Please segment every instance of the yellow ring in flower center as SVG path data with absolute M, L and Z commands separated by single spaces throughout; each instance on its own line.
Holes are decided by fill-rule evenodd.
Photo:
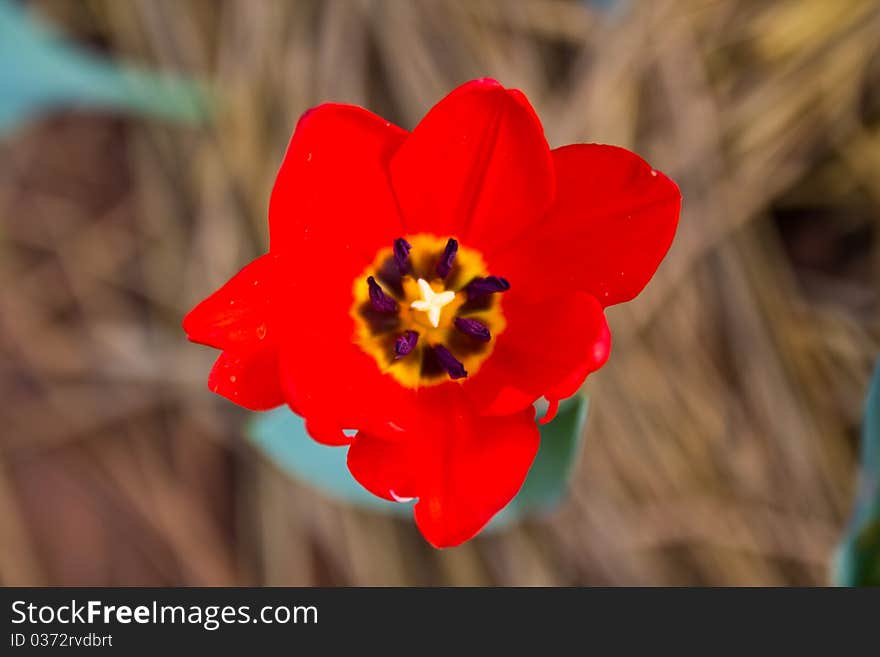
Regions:
M 439 366 L 434 353 L 435 348 L 445 349 L 464 366 L 468 376 L 473 376 L 492 351 L 496 337 L 504 331 L 505 322 L 501 309 L 501 294 L 485 294 L 470 298 L 465 288 L 471 281 L 487 276 L 487 268 L 480 254 L 472 249 L 459 247 L 448 274 L 442 278 L 438 272 L 438 265 L 443 258 L 448 239 L 426 234 L 419 234 L 405 238 L 411 246 L 405 272 L 401 274 L 392 247 L 381 249 L 375 259 L 352 283 L 353 302 L 350 313 L 355 323 L 354 341 L 368 354 L 374 358 L 380 370 L 392 376 L 404 386 L 414 388 L 441 384 L 450 380 L 446 370 Z M 394 309 L 378 310 L 370 295 L 370 276 L 381 287 L 389 307 L 396 305 Z M 395 349 L 396 342 L 410 330 L 418 334 L 418 341 L 409 353 L 401 356 Z M 480 339 L 460 329 L 462 321 L 485 326 L 491 336 L 489 340 Z

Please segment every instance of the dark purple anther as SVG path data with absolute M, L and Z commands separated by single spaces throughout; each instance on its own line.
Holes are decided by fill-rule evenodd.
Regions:
M 454 238 L 450 238 L 447 243 L 444 252 L 440 261 L 436 267 L 436 273 L 441 278 L 446 278 L 450 272 L 458 249 L 458 242 Z
M 440 364 L 452 379 L 457 379 L 467 377 L 467 373 L 462 363 L 456 359 L 454 355 L 443 345 L 435 345 L 434 351 Z
M 389 313 L 398 311 L 398 305 L 396 301 L 385 293 L 380 286 L 375 280 L 373 276 L 369 276 L 367 280 L 369 287 L 369 295 L 372 308 L 378 312 L 385 312 Z
M 493 293 L 506 291 L 510 289 L 510 283 L 504 278 L 493 276 L 474 278 L 465 288 L 469 300 Z
M 409 269 L 409 253 L 412 247 L 404 238 L 399 238 L 394 241 L 393 251 L 396 264 L 401 276 L 405 275 Z
M 491 335 L 487 326 L 478 320 L 461 317 L 457 317 L 454 321 L 455 326 L 459 331 L 484 342 L 491 341 Z
M 394 359 L 396 360 L 409 354 L 416 346 L 420 335 L 415 331 L 411 330 L 407 330 L 400 336 L 396 339 L 394 347 L 395 354 Z

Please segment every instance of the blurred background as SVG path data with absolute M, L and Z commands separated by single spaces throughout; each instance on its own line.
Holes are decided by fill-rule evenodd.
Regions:
M 49 0 L 20 3 L 3 0 L 0 36 L 0 334 L 0 580 L 4 585 L 618 585 L 820 585 L 829 582 L 829 561 L 849 515 L 855 488 L 861 406 L 879 341 L 877 228 L 880 221 L 880 3 L 875 0 L 603 0 L 295 0 Z M 541 116 L 551 146 L 589 140 L 631 147 L 680 183 L 685 203 L 676 242 L 654 281 L 639 299 L 608 314 L 616 342 L 611 360 L 586 386 L 592 407 L 569 495 L 554 513 L 479 538 L 459 548 L 436 552 L 408 521 L 345 506 L 286 476 L 247 440 L 243 428 L 249 414 L 207 391 L 206 377 L 216 352 L 187 343 L 179 324 L 184 312 L 266 248 L 269 191 L 295 121 L 308 106 L 330 100 L 360 104 L 409 129 L 444 94 L 463 81 L 487 75 L 526 92 Z M 33 48 L 21 18 L 39 19 L 70 41 L 65 47 Z M 142 80 L 122 94 L 113 91 L 113 75 Z

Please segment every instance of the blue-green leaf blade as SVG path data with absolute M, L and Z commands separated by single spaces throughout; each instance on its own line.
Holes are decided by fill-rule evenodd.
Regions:
M 206 86 L 198 82 L 121 65 L 78 46 L 61 37 L 16 3 L 6 0 L 0 0 L 0 133 L 10 130 L 22 122 L 49 111 L 60 108 L 109 108 L 190 123 L 205 119 L 209 108 L 209 97 Z
M 877 364 L 867 397 L 862 434 L 861 457 L 861 469 L 859 479 L 859 489 L 852 518 L 847 531 L 837 551 L 834 567 L 834 582 L 843 586 L 880 586 L 880 363 Z

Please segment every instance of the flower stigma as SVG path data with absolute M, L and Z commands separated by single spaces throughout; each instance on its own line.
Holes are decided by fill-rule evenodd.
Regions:
M 428 282 L 424 278 L 419 278 L 417 282 L 422 298 L 416 300 L 411 303 L 411 307 L 420 311 L 426 312 L 431 323 L 435 328 L 439 327 L 441 313 L 443 308 L 452 302 L 455 298 L 455 292 L 448 290 L 438 293 L 436 293 Z

